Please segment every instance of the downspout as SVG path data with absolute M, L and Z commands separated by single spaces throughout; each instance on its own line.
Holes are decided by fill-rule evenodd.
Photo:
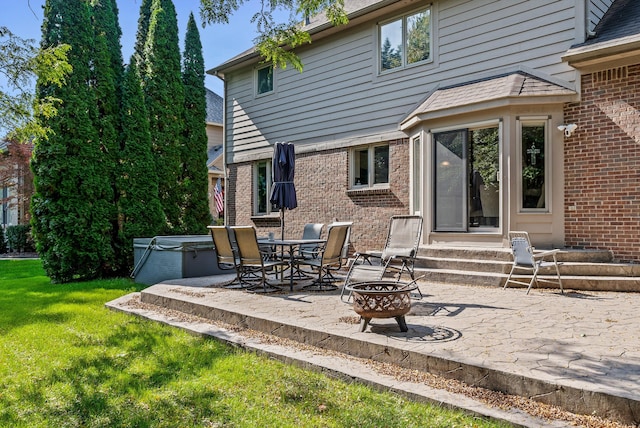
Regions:
M 585 27 L 586 39 L 588 39 L 596 36 L 596 32 L 590 29 L 590 19 L 589 21 L 590 14 L 590 10 L 591 0 L 585 0 L 585 10 L 584 8 L 585 14 Z

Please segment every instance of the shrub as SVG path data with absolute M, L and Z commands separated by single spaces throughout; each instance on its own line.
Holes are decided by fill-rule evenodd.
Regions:
M 33 247 L 31 236 L 30 226 L 26 225 L 16 225 L 14 226 L 8 226 L 6 230 L 6 242 L 9 249 L 17 252 L 32 251 Z
M 0 227 L 0 254 L 2 254 L 6 252 L 7 251 L 4 233 L 4 228 L 2 227 Z

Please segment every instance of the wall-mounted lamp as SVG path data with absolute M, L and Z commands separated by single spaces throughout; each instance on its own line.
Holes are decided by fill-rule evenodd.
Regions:
M 565 124 L 567 125 L 562 125 L 558 126 L 558 130 L 563 131 L 565 136 L 566 137 L 570 137 L 577 128 L 577 124 Z

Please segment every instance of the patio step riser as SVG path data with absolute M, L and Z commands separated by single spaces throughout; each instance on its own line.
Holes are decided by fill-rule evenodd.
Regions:
M 415 263 L 416 268 L 423 269 L 435 269 L 458 270 L 473 272 L 478 272 L 502 274 L 508 274 L 512 265 L 511 261 L 479 261 L 455 259 L 446 259 L 418 258 Z M 576 276 L 600 276 L 623 277 L 636 277 L 640 276 L 640 264 L 587 263 L 565 262 L 560 262 L 559 267 L 561 275 Z M 552 268 L 544 268 L 540 271 L 544 274 L 553 274 Z
M 640 278 L 636 277 L 587 276 L 572 276 L 561 274 L 562 278 L 563 287 L 567 289 L 586 291 L 608 291 L 631 292 L 640 292 Z M 494 275 L 477 272 L 473 272 L 442 270 L 416 269 L 416 276 L 424 276 L 423 280 L 428 281 L 459 285 L 502 287 L 506 279 L 506 275 L 494 274 Z M 540 279 L 554 280 L 556 276 L 546 275 L 546 271 L 544 275 L 540 275 Z M 555 284 L 550 284 L 549 287 L 555 288 Z M 525 276 L 521 278 L 528 281 Z M 546 285 L 543 283 L 541 287 Z
M 486 249 L 488 248 L 465 248 L 449 247 L 445 248 L 437 247 L 420 247 L 418 253 L 418 258 L 452 259 L 469 260 L 498 261 L 510 262 L 512 259 L 511 251 L 506 248 Z M 600 263 L 612 263 L 614 260 L 611 252 L 606 250 L 582 250 L 562 249 L 557 256 L 558 261 L 567 262 Z

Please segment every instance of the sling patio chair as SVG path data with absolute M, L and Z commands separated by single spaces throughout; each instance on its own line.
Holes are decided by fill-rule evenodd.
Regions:
M 510 283 L 528 286 L 527 291 L 528 295 L 531 288 L 534 283 L 543 282 L 555 283 L 559 285 L 562 294 L 564 293 L 558 264 L 556 256 L 560 250 L 556 249 L 548 251 L 536 252 L 531 244 L 528 233 L 523 231 L 510 231 L 508 235 L 513 257 L 513 262 L 511 270 L 505 283 L 503 289 Z M 541 279 L 539 275 L 540 268 L 555 268 L 557 280 Z M 518 279 L 514 279 L 514 273 L 517 271 L 523 271 L 527 272 L 532 276 L 528 283 Z
M 378 264 L 385 266 L 385 273 L 394 272 L 398 274 L 398 280 L 405 271 L 409 274 L 412 280 L 414 280 L 414 265 L 419 246 L 423 223 L 421 215 L 396 215 L 391 217 L 386 241 L 382 252 L 364 252 L 358 253 L 368 264 L 374 264 L 374 259 L 378 259 Z
M 297 247 L 295 254 L 293 254 L 294 260 L 293 271 L 288 274 L 293 275 L 294 279 L 309 279 L 311 274 L 300 269 L 300 263 L 302 263 L 306 260 L 318 258 L 320 251 L 320 244 L 316 243 L 309 244 L 303 244 Z M 303 229 L 302 239 L 316 240 L 320 239 L 325 225 L 321 223 L 306 223 Z
M 240 281 L 249 285 L 246 291 L 264 293 L 277 291 L 281 290 L 268 283 L 267 272 L 277 266 L 284 266 L 286 262 L 279 260 L 270 260 L 260 248 L 255 227 L 251 226 L 232 226 L 231 229 L 234 234 L 238 248 L 239 262 L 238 268 L 240 273 Z M 257 280 L 248 279 L 257 275 Z
M 418 215 L 397 215 L 391 217 L 385 246 L 381 252 L 357 252 L 353 262 L 345 280 L 341 295 L 343 301 L 348 302 L 351 296 L 350 292 L 346 301 L 344 298 L 346 289 L 348 285 L 359 282 L 377 281 L 382 280 L 384 276 L 391 274 L 398 275 L 395 280 L 399 282 L 404 272 L 408 273 L 413 281 L 415 281 L 414 265 L 419 245 L 422 229 L 422 217 Z
M 241 282 L 240 273 L 238 268 L 239 260 L 237 253 L 233 247 L 230 236 L 230 229 L 225 226 L 208 226 L 213 240 L 217 263 L 220 270 L 233 270 L 236 274 L 236 280 L 224 287 L 227 288 L 246 288 L 242 280 Z
M 331 269 L 337 269 L 341 267 L 343 263 L 343 248 L 350 226 L 346 224 L 330 225 L 328 231 L 326 243 L 320 249 L 317 258 L 305 259 L 300 262 L 301 265 L 306 265 L 318 271 L 318 277 L 312 284 L 302 287 L 307 290 L 316 291 L 334 290 L 338 287 L 334 284 L 335 280 L 331 274 Z

